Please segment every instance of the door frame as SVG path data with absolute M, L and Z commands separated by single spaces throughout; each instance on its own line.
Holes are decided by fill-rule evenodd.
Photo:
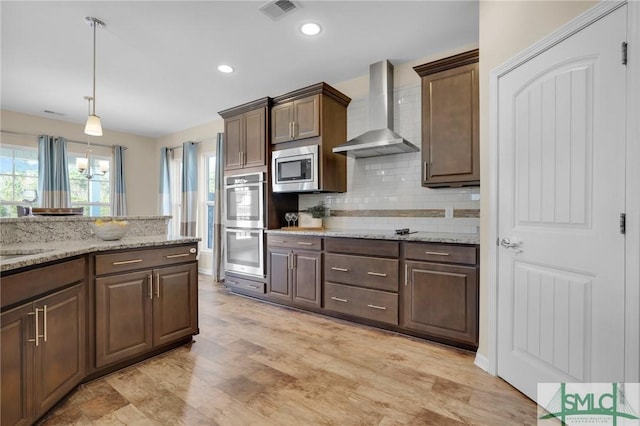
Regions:
M 488 296 L 488 345 L 486 358 L 481 354 L 476 355 L 476 364 L 493 375 L 497 375 L 498 359 L 498 236 L 498 224 L 500 219 L 498 208 L 499 155 L 498 124 L 499 99 L 498 92 L 500 79 L 514 69 L 547 50 L 622 6 L 627 5 L 628 51 L 627 76 L 627 93 L 640 93 L 640 43 L 633 43 L 632 40 L 640 40 L 640 1 L 619 2 L 604 0 L 490 72 L 489 107 L 490 116 L 489 131 L 489 207 L 496 214 L 490 219 L 487 235 L 483 240 L 490 244 L 488 257 L 486 265 L 489 269 Z M 640 292 L 640 192 L 636 182 L 640 182 L 640 168 L 636 167 L 640 159 L 640 119 L 640 97 L 626 96 L 626 220 L 625 257 L 625 382 L 640 381 Z

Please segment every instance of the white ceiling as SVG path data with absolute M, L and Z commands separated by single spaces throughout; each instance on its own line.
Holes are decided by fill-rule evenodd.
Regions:
M 367 74 L 369 64 L 386 58 L 396 65 L 478 41 L 478 2 L 474 1 L 299 1 L 300 9 L 275 22 L 258 10 L 268 1 L 4 1 L 0 2 L 1 22 L 1 107 L 5 109 L 81 123 L 87 118 L 87 104 L 83 97 L 91 94 L 92 28 L 83 21 L 87 15 L 105 21 L 106 27 L 97 29 L 97 94 L 96 113 L 101 116 L 104 128 L 146 136 L 157 137 L 209 122 L 219 117 L 218 111 L 266 96 L 275 96 L 321 81 L 333 84 Z M 324 28 L 317 38 L 302 36 L 297 29 L 306 21 L 318 21 Z M 229 75 L 220 74 L 216 68 L 221 63 L 231 64 L 237 71 Z M 44 110 L 56 111 L 64 116 L 45 114 Z

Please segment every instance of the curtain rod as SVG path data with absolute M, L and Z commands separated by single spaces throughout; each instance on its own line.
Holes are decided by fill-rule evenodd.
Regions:
M 9 134 L 18 135 L 31 136 L 38 137 L 42 135 L 28 133 L 11 131 L 5 130 L 0 130 L 1 133 L 5 133 Z M 91 145 L 96 146 L 108 148 L 113 148 L 116 146 L 114 145 L 110 145 L 95 143 L 91 142 Z M 67 142 L 78 144 L 89 145 L 89 143 L 87 142 L 67 139 Z M 127 149 L 129 148 L 123 146 L 123 149 Z
M 172 147 L 167 147 L 168 150 L 172 150 L 176 149 L 181 148 L 183 147 L 182 143 L 181 145 L 177 145 Z M 197 145 L 198 144 L 200 144 L 204 141 L 188 141 L 190 142 Z M 206 138 L 205 140 L 207 140 Z

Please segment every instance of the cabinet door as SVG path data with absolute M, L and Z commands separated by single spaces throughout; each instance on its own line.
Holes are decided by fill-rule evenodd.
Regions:
M 453 266 L 425 263 L 407 262 L 407 283 L 404 296 L 404 327 L 437 336 L 477 345 L 478 333 L 478 280 L 476 267 Z
M 244 133 L 245 137 L 244 158 L 243 167 L 265 166 L 266 156 L 266 125 L 265 120 L 266 109 L 262 108 L 257 110 L 248 112 L 244 114 Z
M 322 254 L 317 252 L 310 252 L 296 251 L 293 258 L 292 281 L 292 296 L 294 302 L 317 307 L 321 307 L 321 278 Z
M 42 320 L 42 328 L 44 336 L 35 352 L 34 385 L 34 401 L 36 418 L 43 414 L 75 387 L 84 378 L 86 369 L 86 335 L 85 284 L 82 283 L 40 299 L 33 303 L 35 308 L 45 310 L 40 312 Z
M 271 111 L 272 134 L 271 143 L 274 144 L 292 140 L 292 130 L 291 126 L 294 120 L 293 109 L 293 102 L 281 104 L 273 107 Z
M 171 342 L 196 333 L 198 328 L 197 323 L 198 308 L 197 303 L 197 266 L 194 262 L 189 264 L 154 270 L 153 287 L 153 341 L 155 346 Z
M 475 63 L 429 75 L 422 78 L 423 130 L 422 154 L 423 164 L 423 186 L 445 186 L 449 184 L 479 184 L 479 151 L 478 64 Z
M 33 406 L 32 394 L 33 354 L 35 347 L 35 342 L 27 342 L 34 337 L 34 322 L 33 305 L 30 303 L 6 312 L 0 315 L 0 361 L 1 365 L 0 370 L 1 383 L 0 394 L 1 402 L 0 421 L 1 425 L 22 425 L 31 423 Z
M 128 358 L 152 349 L 152 300 L 151 271 L 143 271 L 100 278 L 95 280 L 96 316 L 96 366 L 101 367 L 114 362 Z
M 226 120 L 224 125 L 225 129 L 225 133 L 224 137 L 225 141 L 225 157 L 224 170 L 232 170 L 242 168 L 243 158 L 242 159 L 243 145 L 243 132 L 244 128 L 242 115 L 237 115 Z
M 269 295 L 283 300 L 292 301 L 291 290 L 290 257 L 291 250 L 272 249 L 270 248 L 268 252 L 269 282 L 268 291 Z
M 294 135 L 294 139 L 301 139 L 318 136 L 320 135 L 320 113 L 319 111 L 320 95 L 317 95 L 294 101 L 294 127 L 293 131 Z

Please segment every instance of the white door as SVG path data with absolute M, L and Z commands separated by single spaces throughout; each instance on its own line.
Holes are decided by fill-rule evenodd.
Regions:
M 498 142 L 499 146 L 498 185 L 498 233 L 501 246 L 498 250 L 498 374 L 535 401 L 537 382 L 607 382 L 624 380 L 624 271 L 625 263 L 624 238 L 619 229 L 619 218 L 625 207 L 625 67 L 621 62 L 621 44 L 626 38 L 626 9 L 625 5 L 501 77 L 498 84 Z

